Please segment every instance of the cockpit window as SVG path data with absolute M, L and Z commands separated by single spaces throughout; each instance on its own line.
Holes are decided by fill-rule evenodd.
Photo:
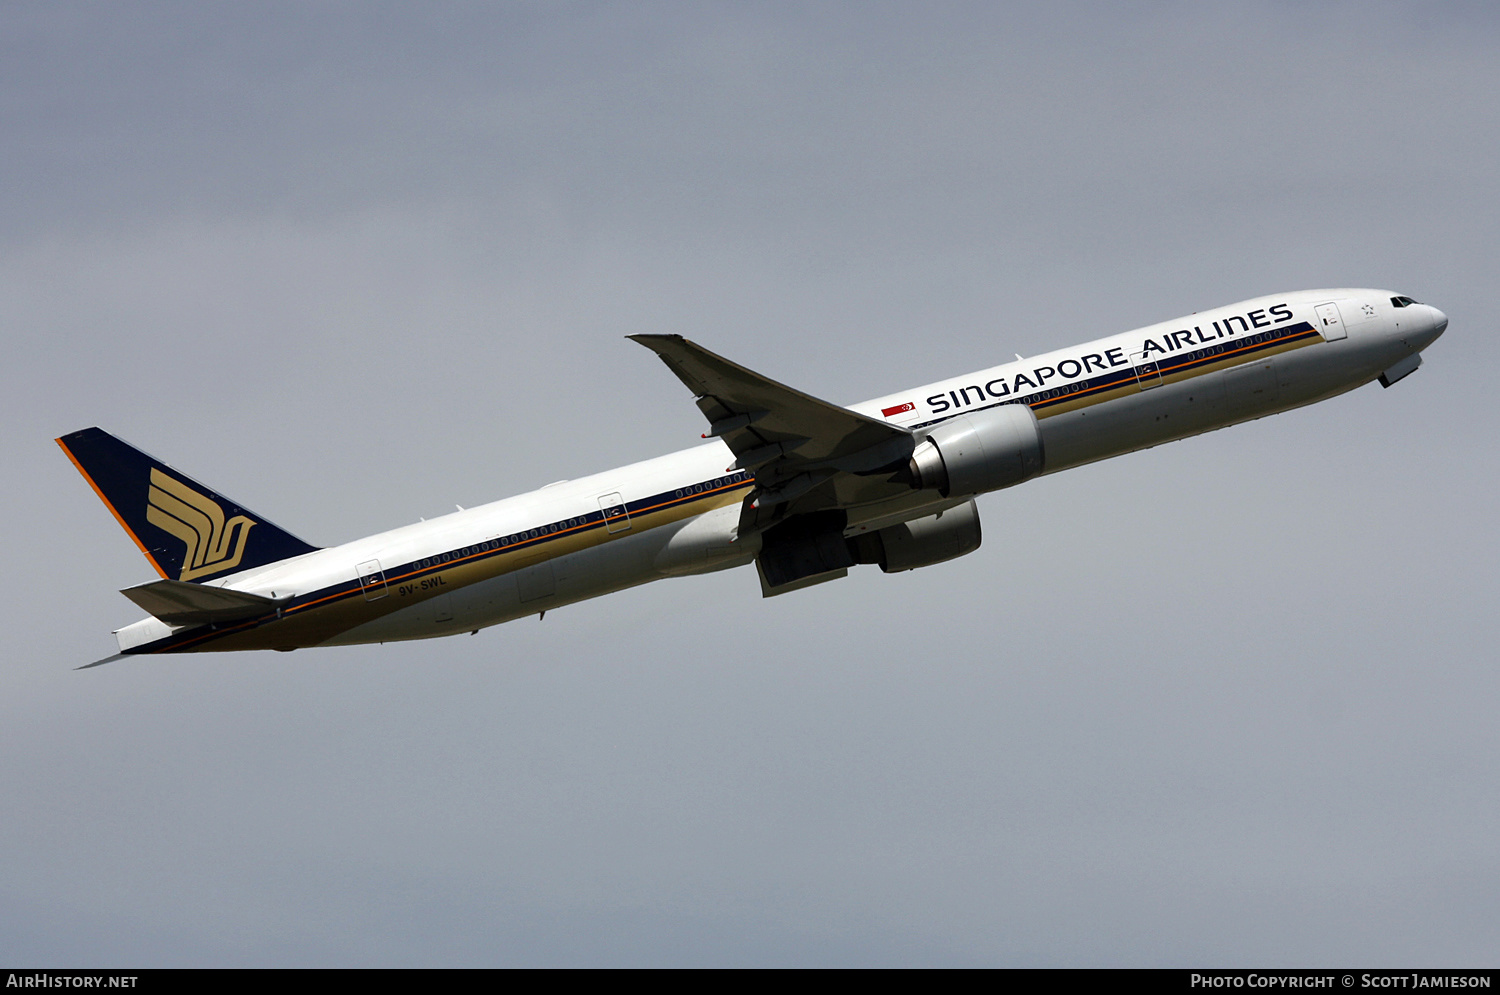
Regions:
M 1410 297 L 1402 296 L 1391 297 L 1391 302 L 1394 307 L 1400 308 L 1419 303 Z

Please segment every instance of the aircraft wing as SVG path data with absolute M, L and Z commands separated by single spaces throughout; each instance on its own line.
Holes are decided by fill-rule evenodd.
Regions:
M 741 534 L 764 529 L 791 515 L 844 508 L 899 494 L 909 489 L 901 476 L 915 445 L 914 437 L 906 430 L 812 396 L 751 371 L 678 335 L 642 334 L 628 337 L 656 352 L 677 377 L 693 392 L 711 427 L 704 437 L 722 437 L 736 458 L 731 468 L 751 470 L 757 483 L 742 513 Z

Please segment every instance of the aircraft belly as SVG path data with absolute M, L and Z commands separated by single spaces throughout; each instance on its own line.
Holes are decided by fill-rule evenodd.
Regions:
M 363 624 L 359 624 L 324 641 L 320 645 L 347 645 L 437 637 L 475 629 L 513 615 L 518 603 L 518 586 L 515 572 L 487 579 L 410 606 Z
M 1040 421 L 1045 457 L 1044 473 L 1051 473 L 1206 431 L 1223 424 L 1224 391 L 1216 372 L 1203 375 L 1203 382 L 1167 383 L 1152 389 L 1113 399 L 1103 404 L 1057 414 Z
M 624 536 L 602 545 L 525 565 L 510 573 L 473 584 L 337 634 L 320 645 L 347 645 L 429 638 L 477 630 L 628 588 L 665 576 L 654 563 L 676 529 L 659 527 Z
M 1379 373 L 1383 358 L 1341 341 L 1330 351 L 1325 344 L 1261 357 L 1226 369 L 1214 370 L 1113 399 L 1091 407 L 1061 412 L 1040 420 L 1046 460 L 1044 473 L 1051 473 L 1255 419 L 1324 399 L 1366 383 Z

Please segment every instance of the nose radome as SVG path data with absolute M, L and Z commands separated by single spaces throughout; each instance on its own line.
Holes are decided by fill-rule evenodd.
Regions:
M 1420 352 L 1436 340 L 1446 329 L 1448 321 L 1447 316 L 1436 308 L 1429 305 L 1411 305 L 1412 316 L 1401 324 L 1400 338 L 1410 350 Z

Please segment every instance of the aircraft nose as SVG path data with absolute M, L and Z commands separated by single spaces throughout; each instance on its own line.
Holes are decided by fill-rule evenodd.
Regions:
M 1408 348 L 1418 352 L 1424 349 L 1439 337 L 1446 329 L 1448 322 L 1447 316 L 1437 308 L 1423 304 L 1410 306 L 1415 313 L 1403 324 L 1400 336 Z

